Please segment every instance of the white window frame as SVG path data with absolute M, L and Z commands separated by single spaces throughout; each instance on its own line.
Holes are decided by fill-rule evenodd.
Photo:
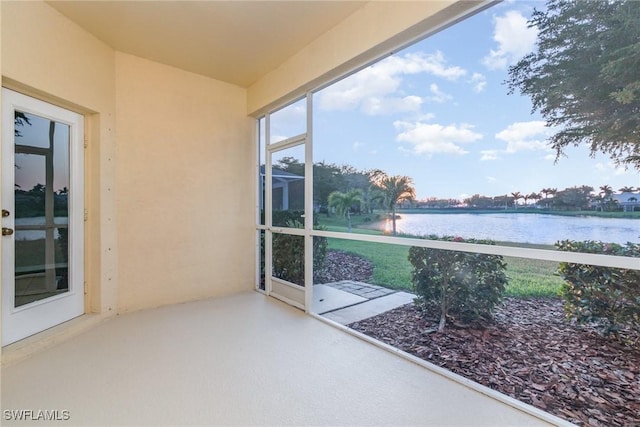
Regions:
M 605 267 L 640 270 L 640 259 L 632 257 L 551 250 L 497 245 L 493 245 L 412 238 L 358 234 L 342 232 L 332 232 L 313 229 L 313 96 L 321 90 L 357 72 L 410 45 L 475 14 L 493 5 L 493 1 L 480 3 L 477 8 L 442 24 L 438 27 L 411 39 L 375 59 L 340 76 L 318 85 L 306 92 L 307 104 L 306 118 L 307 122 L 305 168 L 305 230 L 299 230 L 295 233 L 305 236 L 305 282 L 310 285 L 306 287 L 306 307 L 307 313 L 311 306 L 313 274 L 313 237 L 333 238 L 376 243 L 380 243 L 467 252 L 547 261 L 583 264 Z M 269 115 L 274 113 L 300 100 L 299 96 L 269 110 L 266 114 L 255 118 L 258 124 L 257 155 L 257 171 L 259 171 L 260 148 L 259 137 L 259 120 L 266 118 L 265 147 L 269 145 Z M 259 207 L 258 203 L 256 226 L 256 230 L 267 230 L 267 225 L 272 223 L 266 219 L 270 212 L 265 208 L 265 225 L 260 225 Z M 260 279 L 259 264 L 257 264 L 257 279 L 256 286 L 258 289 Z M 265 241 L 265 261 L 270 249 Z M 277 143 L 286 144 L 288 140 Z M 265 166 L 265 175 L 269 169 Z M 262 196 L 258 194 L 258 199 Z

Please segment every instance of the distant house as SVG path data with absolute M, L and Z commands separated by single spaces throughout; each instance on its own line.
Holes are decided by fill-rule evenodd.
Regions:
M 631 192 L 626 192 L 612 195 L 612 199 L 616 201 L 619 206 L 621 206 L 624 212 L 634 212 L 636 208 L 640 208 L 640 192 L 635 193 Z
M 304 182 L 304 177 L 299 175 L 273 168 L 272 169 L 272 195 L 273 210 L 282 210 L 297 209 L 302 210 L 304 207 L 304 194 L 303 190 Z M 260 181 L 262 190 L 260 196 L 260 208 L 264 210 L 265 174 L 265 165 L 260 166 Z

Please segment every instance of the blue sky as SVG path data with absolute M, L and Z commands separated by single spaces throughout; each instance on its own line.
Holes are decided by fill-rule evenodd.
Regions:
M 530 99 L 518 95 L 507 95 L 507 68 L 533 49 L 537 32 L 526 23 L 534 7 L 543 8 L 544 2 L 508 2 L 497 5 L 434 35 L 318 92 L 314 97 L 314 161 L 351 165 L 359 169 L 379 168 L 392 175 L 407 175 L 413 177 L 418 197 L 463 198 L 477 193 L 489 196 L 502 195 L 517 191 L 524 193 L 537 192 L 546 187 L 562 189 L 576 185 L 589 185 L 595 188 L 607 184 L 616 190 L 623 186 L 640 186 L 638 171 L 616 168 L 607 156 L 590 157 L 587 148 L 568 149 L 567 156 L 554 165 L 555 152 L 549 149 L 546 140 L 552 133 L 537 113 L 531 114 Z M 278 139 L 300 133 L 289 126 L 294 121 L 300 121 L 305 109 L 294 106 L 272 118 L 272 139 Z

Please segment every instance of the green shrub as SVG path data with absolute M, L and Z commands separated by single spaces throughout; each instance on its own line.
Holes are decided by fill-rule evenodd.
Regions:
M 273 263 L 273 276 L 299 285 L 304 287 L 304 237 L 279 233 L 273 233 L 272 245 Z M 290 228 L 304 228 L 300 211 L 275 211 L 273 214 L 273 223 Z M 323 237 L 313 237 L 313 266 L 314 272 L 318 272 L 325 266 L 328 246 L 327 238 Z M 264 234 L 261 234 L 260 244 L 262 253 L 264 253 Z M 261 259 L 261 277 L 265 275 L 264 259 Z M 324 227 L 315 225 L 317 230 L 324 230 Z
M 582 264 L 562 262 L 559 266 L 559 273 L 565 281 L 561 292 L 564 299 L 564 305 L 567 316 L 575 319 L 580 323 L 593 321 L 601 323 L 605 334 L 618 336 L 618 332 L 621 326 L 626 325 L 636 327 L 640 326 L 640 270 L 635 270 L 605 267 Z M 565 240 L 556 243 L 557 249 L 561 251 L 590 253 L 634 257 L 640 257 L 640 245 L 631 243 L 624 245 L 594 241 L 575 241 Z
M 507 282 L 505 271 L 506 265 L 501 256 L 429 248 L 411 247 L 408 258 L 413 267 L 412 282 L 419 301 L 427 310 L 441 313 L 438 331 L 443 331 L 448 318 L 469 322 L 489 319 L 495 306 L 501 301 Z M 444 236 L 446 237 L 428 236 L 428 239 L 485 244 L 495 244 L 491 241 L 470 239 L 466 240 L 459 237 Z
M 302 236 L 274 233 L 272 241 L 273 267 L 273 276 L 304 287 L 304 237 Z M 286 223 L 286 227 L 300 228 L 300 222 L 293 220 Z

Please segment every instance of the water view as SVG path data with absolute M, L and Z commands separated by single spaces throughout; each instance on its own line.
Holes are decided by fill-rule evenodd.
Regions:
M 524 214 L 512 213 L 478 214 L 409 214 L 401 213 L 396 225 L 398 233 L 423 236 L 430 234 L 460 236 L 465 238 L 490 239 L 497 241 L 543 244 L 553 244 L 560 240 L 597 240 L 606 242 L 624 244 L 628 242 L 640 243 L 640 221 L 635 219 L 590 217 L 586 216 L 563 216 L 544 214 Z
M 29 217 L 17 218 L 15 219 L 16 233 L 15 240 L 37 240 L 45 238 L 45 231 L 46 219 L 43 215 L 38 217 Z M 65 228 L 68 227 L 68 217 L 56 216 L 58 217 L 54 217 L 54 223 L 61 228 Z M 54 239 L 58 239 L 61 235 L 56 228 L 54 234 Z M 39 229 L 19 229 L 20 226 L 37 227 Z

